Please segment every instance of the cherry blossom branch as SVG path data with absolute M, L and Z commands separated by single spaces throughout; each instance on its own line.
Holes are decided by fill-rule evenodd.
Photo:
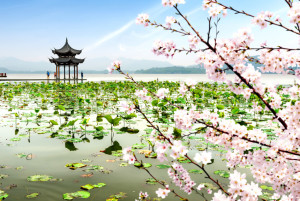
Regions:
M 205 171 L 204 165 L 201 166 L 195 162 L 186 154 L 185 153 L 185 157 L 189 159 L 191 162 L 192 163 L 201 169 L 206 175 L 208 179 L 209 179 L 217 185 L 225 194 L 230 195 L 222 186 L 219 182 L 219 181 L 212 178 L 206 170 Z M 154 125 L 148 118 L 140 108 L 138 105 L 135 105 L 135 109 L 140 113 L 142 114 L 145 119 L 151 126 L 153 128 L 157 131 L 158 131 L 160 136 L 161 136 L 166 140 L 167 140 L 170 145 L 174 145 L 173 144 L 170 139 L 165 136 L 160 130 L 159 127 Z
M 285 1 L 291 9 L 292 6 L 292 2 L 289 0 L 285 0 Z
M 154 21 L 155 22 L 150 22 L 150 25 L 163 28 L 165 30 L 171 31 L 172 32 L 176 32 L 182 34 L 183 36 L 190 35 L 190 33 L 186 31 L 182 28 L 180 24 L 179 24 L 181 28 L 181 30 L 173 29 L 165 26 L 161 24 L 159 24 Z
M 230 134 L 230 133 L 219 128 L 215 127 L 212 125 L 208 124 L 203 120 L 196 120 L 196 122 L 203 124 L 207 127 L 211 128 L 223 134 L 231 135 L 233 137 L 237 137 L 246 141 L 253 143 L 260 144 L 260 145 L 268 147 L 272 147 L 272 146 L 258 141 L 252 140 L 246 137 L 239 137 L 238 135 L 234 134 Z M 294 152 L 281 149 L 278 149 L 279 152 L 287 153 L 292 155 L 299 156 L 300 156 L 300 153 L 298 153 Z
M 247 13 L 244 11 L 240 11 L 230 6 L 227 6 L 215 0 L 210 0 L 211 3 L 215 3 L 221 6 L 225 9 L 231 10 L 235 12 L 235 14 L 241 14 L 254 18 L 255 16 L 251 14 Z M 266 22 L 270 23 L 270 25 L 272 25 L 280 27 L 286 30 L 287 31 L 294 33 L 298 35 L 300 35 L 300 31 L 296 32 L 296 31 L 289 28 L 285 26 L 281 23 L 276 23 L 270 20 L 265 19 Z
M 147 172 L 155 181 L 161 185 L 166 188 L 168 188 L 168 186 L 163 182 L 157 179 L 148 169 L 144 167 L 142 161 L 139 161 L 134 153 L 133 155 L 135 159 L 138 163 L 142 164 L 143 165 L 139 168 L 141 168 Z M 171 190 L 170 188 L 170 192 L 172 192 L 175 196 L 180 198 L 181 200 L 188 201 L 188 199 L 184 198 L 175 192 L 175 190 L 173 189 Z
M 161 134 L 162 137 L 166 140 L 172 145 L 172 143 L 170 140 L 170 139 L 163 135 L 158 126 L 154 126 L 153 122 L 150 121 L 144 113 L 143 113 L 138 105 L 135 105 L 137 111 L 143 115 L 143 116 L 150 125 Z M 230 135 L 229 133 L 211 125 L 206 123 L 204 120 L 196 120 L 197 122 L 202 124 L 219 132 Z M 232 135 L 233 137 L 237 137 L 246 141 L 253 143 L 259 144 L 263 146 L 270 147 L 272 146 L 258 141 L 252 140 L 248 138 L 244 137 L 241 138 L 237 135 Z M 138 86 L 142 88 L 143 86 L 136 82 L 133 77 L 128 74 L 125 74 L 120 68 L 116 69 L 122 74 L 132 81 Z M 299 156 L 300 156 L 300 153 L 297 153 L 281 149 L 280 149 L 277 151 Z M 173 104 L 168 101 L 168 103 L 174 107 L 181 109 L 181 107 Z M 154 96 L 158 98 L 156 94 L 150 91 L 150 93 Z M 195 133 L 190 133 L 193 134 L 197 134 Z M 184 137 L 186 137 L 185 135 Z
M 208 32 L 207 36 L 208 34 L 207 39 L 207 43 L 209 43 L 210 39 L 210 34 L 212 29 L 211 24 L 212 17 L 208 17 L 210 18 L 207 18 L 208 22 Z
M 189 26 L 203 43 L 207 45 L 207 47 L 220 57 L 221 60 L 224 61 L 225 65 L 237 75 L 240 79 L 244 83 L 252 90 L 252 93 L 256 95 L 267 107 L 273 114 L 276 119 L 282 124 L 285 129 L 287 129 L 287 125 L 285 121 L 280 117 L 276 114 L 276 112 L 266 100 L 264 100 L 264 99 L 260 93 L 256 91 L 254 87 L 238 72 L 233 69 L 233 66 L 226 62 L 226 61 L 222 56 L 218 54 L 216 48 L 212 47 L 211 44 L 207 43 L 195 29 L 190 23 L 188 19 L 181 13 L 176 4 L 174 7 L 179 14 L 186 22 Z
M 283 49 L 281 50 L 294 51 L 299 51 L 300 49 L 300 48 L 287 48 L 279 46 L 277 47 L 269 47 L 263 46 L 265 47 L 254 48 L 246 47 L 248 48 L 243 48 L 235 50 L 233 51 L 239 52 L 237 51 L 242 51 L 253 50 L 257 51 L 265 49 L 269 50 L 270 52 L 274 50 L 279 50 Z

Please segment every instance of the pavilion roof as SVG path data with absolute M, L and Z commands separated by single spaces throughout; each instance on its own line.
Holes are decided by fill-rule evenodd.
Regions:
M 79 54 L 83 51 L 81 50 L 77 50 L 71 47 L 68 43 L 68 39 L 66 37 L 66 41 L 63 47 L 59 49 L 55 49 L 51 51 L 55 54 L 62 55 L 74 55 Z
M 79 59 L 72 57 L 61 57 L 59 58 L 52 58 L 48 60 L 52 63 L 63 64 L 76 64 L 83 63 L 85 59 Z

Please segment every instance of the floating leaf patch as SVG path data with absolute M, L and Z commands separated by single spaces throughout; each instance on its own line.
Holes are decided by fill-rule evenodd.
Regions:
M 162 169 L 166 169 L 172 167 L 170 165 L 160 164 L 161 165 L 156 165 L 157 168 Z
M 204 172 L 202 170 L 192 169 L 191 169 L 187 171 L 190 173 L 201 174 Z
M 19 137 L 13 137 L 15 138 L 11 138 L 10 141 L 20 141 L 22 139 Z
M 82 168 L 88 166 L 86 164 L 80 163 L 70 163 L 68 164 L 64 167 L 68 167 L 70 169 L 74 170 L 78 168 Z
M 4 174 L 0 174 L 0 179 L 3 179 L 8 177 L 8 175 Z
M 157 181 L 156 180 L 152 178 L 148 178 L 147 180 L 146 178 L 146 184 L 151 184 L 152 185 L 157 184 Z
M 34 176 L 29 176 L 27 179 L 27 181 L 34 182 L 39 182 L 54 181 L 62 181 L 62 179 L 53 178 L 52 176 L 44 175 L 32 175 Z
M 67 193 L 63 194 L 63 199 L 68 200 L 72 200 L 76 198 L 88 198 L 90 197 L 90 193 L 86 191 L 76 191 L 78 192 L 71 193 Z
M 274 191 L 273 190 L 273 188 L 269 186 L 263 185 L 261 185 L 260 188 L 264 190 Z
M 90 185 L 92 184 L 87 184 L 83 186 L 80 187 L 85 190 L 90 190 L 94 188 L 100 188 L 106 185 L 105 183 L 97 183 L 99 184 Z
M 33 193 L 26 195 L 26 198 L 30 199 L 35 198 L 40 195 L 38 194 L 40 193 Z
M 228 171 L 222 170 L 218 170 L 213 173 L 217 175 L 218 175 L 224 178 L 229 178 L 230 174 Z
M 4 191 L 0 190 L 0 200 L 1 200 L 6 198 L 10 195 L 4 192 Z

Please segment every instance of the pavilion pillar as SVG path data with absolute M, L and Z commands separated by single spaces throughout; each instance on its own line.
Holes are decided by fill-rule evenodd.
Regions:
M 56 79 L 58 79 L 58 65 L 56 65 Z
M 75 64 L 74 66 L 74 81 L 75 79 Z
M 65 79 L 65 64 L 64 66 L 64 81 Z
M 77 69 L 77 80 L 78 78 L 78 65 L 76 65 Z
M 69 65 L 69 80 L 70 78 L 70 63 Z

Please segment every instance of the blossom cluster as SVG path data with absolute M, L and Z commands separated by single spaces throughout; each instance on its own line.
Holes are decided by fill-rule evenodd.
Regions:
M 263 11 L 261 12 L 260 12 L 257 16 L 253 18 L 252 23 L 260 26 L 261 28 L 262 29 L 267 27 L 268 22 L 265 20 L 270 20 L 273 16 L 274 14 L 268 11 Z M 277 20 L 278 22 L 278 17 Z
M 160 88 L 161 89 L 158 89 L 156 96 L 157 94 L 158 98 L 163 99 L 167 96 L 165 95 L 169 93 L 169 89 L 164 88 Z
M 211 152 L 202 151 L 200 154 L 198 153 L 197 152 L 194 158 L 194 159 L 197 163 L 201 163 L 205 165 L 206 165 L 211 162 L 212 157 Z
M 294 2 L 292 7 L 290 9 L 288 13 L 288 15 L 291 19 L 290 22 L 293 23 L 300 23 L 300 2 Z
M 227 16 L 227 10 L 222 6 L 215 3 L 214 1 L 210 0 L 203 0 L 203 4 L 202 4 L 204 9 L 207 10 L 205 9 L 209 8 L 209 11 L 208 12 L 211 17 L 215 17 L 219 15 L 221 12 L 225 18 L 226 14 Z
M 158 55 L 163 55 L 167 57 L 168 59 L 171 55 L 172 58 L 174 56 L 176 45 L 173 41 L 170 40 L 165 42 L 160 41 L 156 41 L 154 42 L 154 46 L 152 50 L 155 55 L 160 56 Z
M 135 95 L 142 99 L 143 100 L 147 101 L 151 101 L 152 99 L 152 97 L 147 95 L 148 94 L 148 90 L 145 88 L 142 89 L 144 90 L 137 90 L 135 91 Z
M 121 65 L 121 62 L 119 60 L 115 60 L 111 65 L 111 66 L 107 68 L 107 69 L 110 75 L 115 69 L 120 69 Z
M 172 179 L 173 183 L 177 186 L 182 190 L 188 194 L 190 194 L 192 193 L 192 189 L 196 184 L 191 178 L 187 170 L 181 165 L 177 163 L 173 163 L 171 168 L 168 169 L 168 174 L 171 179 Z
M 131 147 L 126 147 L 128 148 L 125 148 L 122 150 L 123 158 L 124 161 L 128 161 L 128 164 L 134 164 L 136 160 L 136 159 L 133 154 Z
M 193 125 L 194 122 L 195 124 L 195 120 L 199 118 L 200 116 L 199 112 L 194 110 L 196 109 L 193 107 L 194 108 L 189 111 L 185 110 L 178 110 L 174 112 L 174 119 L 176 128 L 184 130 L 191 130 Z
M 149 20 L 149 15 L 144 13 L 141 14 L 140 13 L 136 19 L 136 24 L 140 24 L 145 26 L 146 28 L 148 26 L 150 21 Z
M 185 0 L 162 0 L 162 5 L 165 6 L 170 6 L 171 7 L 176 5 L 177 4 L 185 4 Z
M 166 17 L 166 27 L 168 27 L 170 29 L 172 25 L 173 24 L 177 22 L 175 18 L 173 16 L 170 16 Z
M 179 92 L 182 96 L 184 96 L 188 90 L 187 86 L 183 83 L 180 83 Z
M 119 104 L 121 113 L 122 112 L 128 112 L 126 113 L 130 114 L 134 112 L 134 105 L 130 105 L 125 101 L 120 101 Z
M 168 187 L 167 185 L 165 189 L 159 188 L 156 192 L 157 196 L 163 198 L 163 199 L 167 197 L 170 192 L 170 189 Z
M 196 35 L 190 35 L 188 39 L 190 48 L 192 49 L 196 49 L 196 46 L 199 44 L 200 40 Z
M 294 52 L 283 50 L 275 50 L 271 51 L 267 50 L 263 50 L 261 51 L 260 52 L 259 61 L 263 64 L 265 65 L 259 69 L 263 72 L 286 73 L 290 67 L 294 67 L 298 65 L 299 67 L 300 63 L 300 60 L 299 62 L 300 55 Z
M 252 182 L 250 183 L 252 184 L 247 184 L 246 175 L 247 174 L 242 174 L 235 170 L 234 173 L 230 174 L 230 178 L 229 176 L 230 182 L 228 192 L 230 192 L 233 196 L 233 198 L 236 198 L 237 196 L 241 196 L 241 200 L 257 200 L 258 198 L 258 196 L 262 195 L 262 189 L 256 183 Z

